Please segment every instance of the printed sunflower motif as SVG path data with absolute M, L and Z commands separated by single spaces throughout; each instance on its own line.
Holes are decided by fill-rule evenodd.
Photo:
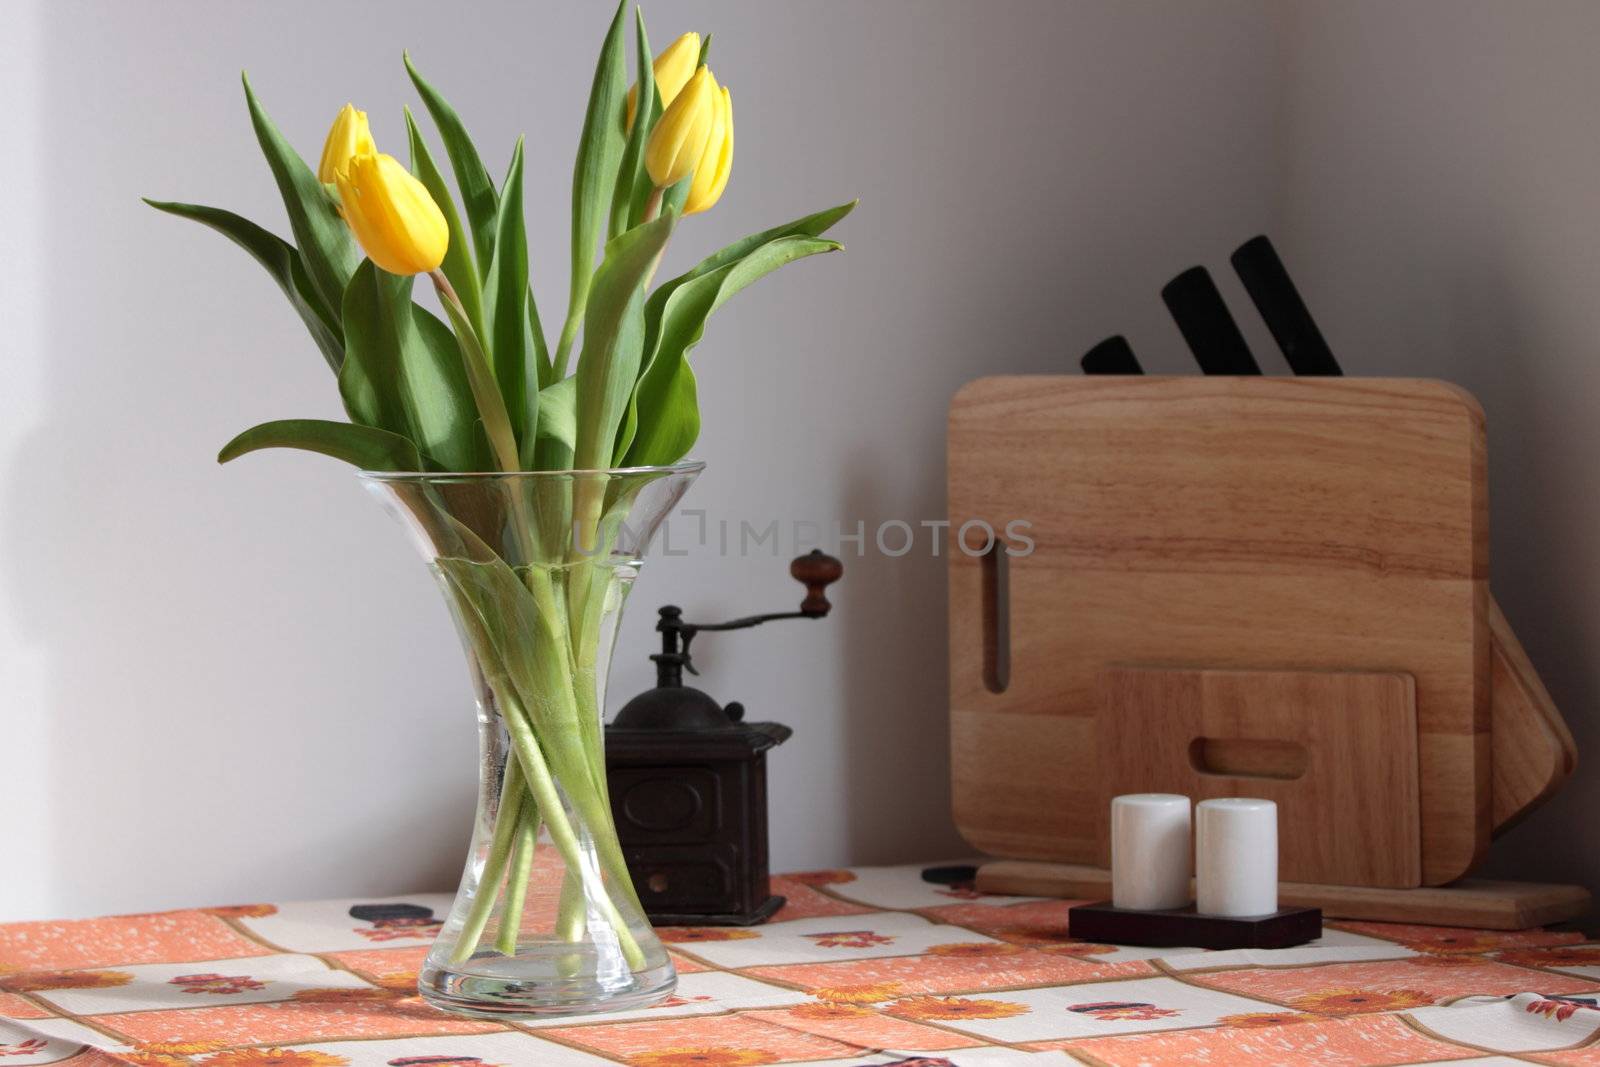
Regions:
M 856 876 L 852 871 L 841 869 L 826 869 L 785 875 L 789 879 L 802 884 L 815 887 L 837 884 L 845 884 L 856 880 Z
M 263 903 L 209 907 L 198 909 L 203 913 L 223 918 L 258 918 L 271 916 L 277 914 L 279 909 L 276 905 Z
M 731 927 L 668 927 L 658 929 L 656 933 L 661 941 L 669 943 L 686 943 L 713 942 L 752 939 L 761 937 L 759 932 L 745 928 Z
M 820 1000 L 836 1003 L 861 1004 L 877 1003 L 894 999 L 902 994 L 903 988 L 901 983 L 893 981 L 853 985 L 815 988 L 812 992 Z
M 414 971 L 398 971 L 368 976 L 369 980 L 379 987 L 403 993 L 408 995 L 416 992 L 419 975 Z
M 1471 954 L 1435 954 L 1427 952 L 1408 958 L 1403 962 L 1415 966 L 1461 968 L 1487 965 L 1490 961 L 1481 955 Z
M 898 1001 L 886 1009 L 889 1014 L 907 1019 L 929 1021 L 973 1019 L 1002 1019 L 1030 1013 L 1032 1009 L 1022 1004 L 991 999 L 955 997 L 913 996 Z
M 1075 939 L 1066 928 L 1057 926 L 1011 926 L 992 930 L 991 934 L 1006 941 L 1033 947 L 1040 947 L 1065 944 L 1089 944 Z M 1104 950 L 1112 951 L 1109 946 Z
M 979 957 L 1009 955 L 1021 952 L 1022 948 L 1018 945 L 1001 942 L 969 942 L 932 945 L 927 951 L 932 955 L 959 957 Z
M 1303 1012 L 1254 1012 L 1223 1016 L 1218 1019 L 1218 1025 L 1239 1028 L 1258 1028 L 1294 1024 L 1319 1020 L 1320 1016 Z
M 24 972 L 0 978 L 0 992 L 33 992 L 55 990 L 107 988 L 126 985 L 133 981 L 133 975 L 126 972 L 107 970 L 89 970 L 69 971 L 61 970 Z
M 217 1041 L 190 1041 L 188 1042 L 151 1042 L 143 1043 L 138 1046 L 138 1052 L 145 1054 L 178 1057 L 216 1052 L 226 1048 L 226 1043 Z
M 200 1061 L 200 1067 L 346 1067 L 349 1062 L 345 1057 L 309 1050 L 294 1050 L 278 1048 L 246 1048 L 216 1053 Z
M 872 1017 L 877 1014 L 872 1010 L 855 1004 L 823 1001 L 803 1004 L 790 1008 L 788 1013 L 793 1017 L 811 1020 L 833 1020 Z
M 762 1050 L 726 1047 L 675 1047 L 635 1054 L 626 1061 L 633 1067 L 756 1067 L 777 1062 L 777 1056 Z
M 1050 944 L 1038 946 L 1038 950 L 1050 954 L 1083 958 L 1116 952 L 1116 946 L 1091 942 L 1069 941 L 1064 943 Z
M 1468 955 L 1489 952 L 1504 946 L 1504 940 L 1490 934 L 1476 934 L 1464 933 L 1429 938 L 1405 943 L 1407 947 L 1417 951 L 1435 955 Z
M 1564 967 L 1594 965 L 1600 964 L 1600 945 L 1566 945 L 1512 950 L 1499 953 L 1497 957 L 1500 961 L 1524 966 L 1541 967 Z
M 228 976 L 215 973 L 201 973 L 197 974 L 177 976 L 168 980 L 168 984 L 172 984 L 181 988 L 183 992 L 193 994 L 230 995 L 247 991 L 264 989 L 266 983 L 247 976 Z
M 1179 1009 L 1162 1008 L 1147 1002 L 1132 1002 L 1108 1001 L 1083 1003 L 1068 1006 L 1067 1010 L 1074 1013 L 1085 1015 L 1105 1021 L 1149 1021 L 1176 1016 L 1182 1013 Z
M 1291 999 L 1288 1003 L 1291 1008 L 1323 1015 L 1347 1015 L 1408 1009 L 1432 1005 L 1435 999 L 1431 994 L 1415 990 L 1399 989 L 1384 991 L 1338 987 L 1302 995 Z
M 895 936 L 878 934 L 869 930 L 810 933 L 801 935 L 813 941 L 818 947 L 832 948 L 863 949 L 892 944 L 897 940 Z

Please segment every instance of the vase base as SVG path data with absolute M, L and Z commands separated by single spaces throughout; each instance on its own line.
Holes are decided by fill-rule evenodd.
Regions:
M 668 998 L 676 987 L 676 973 L 670 962 L 644 971 L 621 974 L 607 981 L 596 976 L 592 970 L 574 965 L 572 944 L 565 944 L 560 956 L 545 952 L 521 953 L 513 957 L 498 955 L 471 960 L 451 967 L 423 966 L 417 988 L 425 1000 L 444 1011 L 479 1018 L 502 1019 L 593 1014 L 646 1008 Z

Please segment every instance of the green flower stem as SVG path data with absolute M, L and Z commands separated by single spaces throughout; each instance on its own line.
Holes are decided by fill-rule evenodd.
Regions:
M 428 274 L 449 317 L 458 342 L 468 383 L 483 426 L 500 468 L 508 472 L 520 472 L 521 466 L 515 434 L 482 342 L 451 283 L 439 269 Z
M 585 314 L 590 283 L 589 277 L 574 279 L 568 311 L 559 340 L 553 362 L 554 370 L 554 380 L 559 381 L 565 377 L 569 358 Z
M 569 869 L 565 874 L 560 893 L 556 929 L 557 936 L 569 942 L 577 942 L 581 940 L 586 929 L 587 907 L 579 878 Z
M 540 820 L 534 799 L 530 796 L 525 799 L 517 816 L 513 859 L 510 866 L 506 886 L 506 897 L 496 947 L 503 955 L 512 956 L 516 954 L 523 910 L 534 857 Z
M 459 963 L 471 957 L 477 948 L 497 898 L 513 841 L 513 831 L 517 825 L 526 795 L 516 762 L 508 762 L 502 783 L 501 800 L 497 810 L 494 830 L 489 851 L 480 874 L 477 893 L 451 957 L 451 962 Z
M 589 559 L 581 559 L 565 574 L 568 600 L 582 605 L 573 615 L 568 633 L 559 638 L 568 650 L 568 672 L 554 688 L 570 711 L 579 744 L 567 747 L 572 777 L 563 777 L 568 797 L 588 824 L 596 830 L 594 845 L 606 876 L 639 911 L 643 910 L 615 834 L 604 761 L 603 738 L 595 686 L 599 633 L 598 620 L 587 620 L 588 610 L 604 610 L 603 595 L 597 600 L 594 594 L 607 576 Z M 538 605 L 541 618 L 555 620 L 562 616 L 550 576 L 537 568 L 529 568 L 526 582 Z M 594 543 L 599 525 L 597 519 L 589 528 L 595 531 L 586 544 L 598 555 L 601 547 Z M 582 789 L 572 779 L 580 769 L 590 788 Z
M 590 894 L 611 925 L 630 967 L 642 968 L 646 960 L 602 881 L 585 866 L 582 847 L 566 814 L 545 756 L 523 709 L 510 695 L 501 705 L 514 748 L 535 800 L 543 812 L 554 844 L 571 870 L 578 872 L 579 877 L 594 878 Z M 597 800 L 591 789 L 585 790 L 585 776 L 572 781 L 567 795 L 586 818 Z M 563 751 L 569 744 L 552 746 L 563 769 L 578 770 Z

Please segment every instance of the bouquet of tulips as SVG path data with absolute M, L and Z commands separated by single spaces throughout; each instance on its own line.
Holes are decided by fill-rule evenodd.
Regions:
M 572 186 L 570 284 L 562 326 L 550 343 L 530 284 L 520 140 L 500 183 L 493 181 L 460 116 L 406 57 L 407 70 L 444 146 L 454 193 L 409 108 L 404 112 L 410 167 L 378 149 L 364 113 L 347 104 L 338 114 L 314 171 L 280 134 L 245 79 L 245 94 L 254 130 L 286 208 L 293 243 L 229 211 L 191 204 L 149 201 L 155 208 L 214 227 L 253 256 L 277 282 L 335 375 L 349 422 L 297 418 L 265 423 L 241 433 L 220 452 L 222 462 L 267 447 L 300 448 L 336 457 L 369 471 L 444 472 L 571 471 L 578 475 L 558 502 L 515 500 L 490 524 L 448 523 L 435 566 L 514 748 L 480 881 L 512 885 L 499 922 L 501 952 L 513 952 L 522 903 L 513 872 L 525 872 L 541 827 L 566 859 L 569 881 L 597 877 L 582 861 L 564 805 L 595 830 L 604 891 L 585 885 L 627 950 L 631 939 L 610 902 L 633 895 L 609 814 L 594 675 L 600 655 L 602 603 L 616 594 L 598 562 L 628 503 L 614 468 L 662 467 L 682 460 L 697 439 L 700 417 L 689 357 L 712 313 L 734 293 L 787 262 L 841 247 L 821 235 L 855 206 L 850 202 L 736 241 L 651 289 L 664 249 L 685 218 L 714 207 L 730 182 L 734 140 L 732 98 L 706 64 L 711 37 L 686 33 L 653 60 L 641 14 L 633 26 L 636 84 L 628 88 L 626 4 L 617 11 L 602 46 L 578 146 Z M 496 894 L 482 893 L 451 957 L 463 960 L 477 952 Z M 448 324 L 412 299 L 418 275 L 428 277 Z M 584 900 L 563 888 L 562 924 L 581 923 Z M 510 530 L 503 544 L 487 543 L 489 527 Z

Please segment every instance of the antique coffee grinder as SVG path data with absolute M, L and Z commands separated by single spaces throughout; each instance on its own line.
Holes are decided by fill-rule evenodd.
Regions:
M 807 588 L 798 611 L 756 615 L 719 623 L 687 623 L 676 605 L 661 606 L 656 630 L 662 634 L 662 651 L 649 657 L 657 664 L 657 686 L 629 700 L 605 731 L 610 799 L 627 864 L 649 918 L 660 925 L 751 925 L 766 921 L 784 902 L 770 893 L 765 752 L 790 737 L 792 729 L 780 723 L 746 723 L 741 703 L 720 704 L 705 692 L 683 685 L 683 670 L 696 674 L 690 655 L 691 642 L 700 632 L 744 629 L 779 619 L 826 617 L 831 607 L 824 590 L 843 575 L 842 562 L 817 550 L 791 561 L 790 574 Z

